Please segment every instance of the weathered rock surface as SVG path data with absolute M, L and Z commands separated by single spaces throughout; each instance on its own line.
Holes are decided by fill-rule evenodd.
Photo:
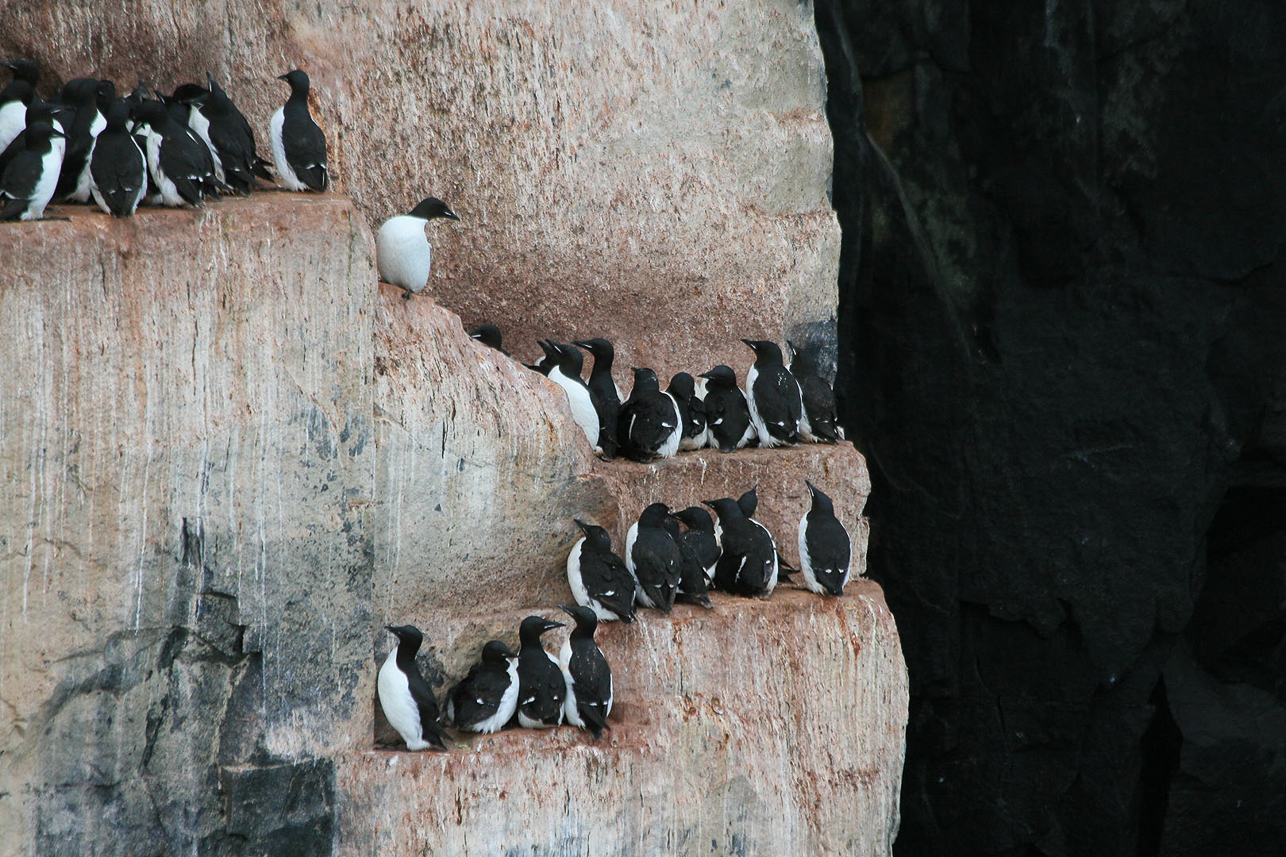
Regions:
M 371 853 L 401 819 L 414 819 L 415 842 L 474 843 L 482 854 L 500 811 L 422 822 L 432 796 L 391 788 L 393 773 L 451 769 L 450 809 L 477 783 L 477 808 L 527 763 L 618 786 L 600 807 L 525 802 L 543 821 L 528 841 L 541 853 L 582 853 L 628 805 L 641 840 L 678 853 L 705 851 L 707 834 L 747 853 L 785 843 L 884 855 L 895 832 L 906 680 L 891 619 L 874 584 L 862 581 L 840 602 L 784 590 L 769 602 L 722 600 L 710 614 L 687 609 L 603 632 L 621 676 L 617 731 L 597 749 L 574 733 L 502 735 L 475 753 L 432 758 L 372 751 L 375 660 L 388 650 L 387 620 L 414 621 L 426 630 L 425 671 L 435 683 L 461 673 L 483 638 L 510 635 L 520 616 L 568 601 L 563 565 L 575 515 L 594 515 L 622 539 L 625 522 L 653 497 L 682 504 L 759 485 L 762 514 L 791 560 L 806 475 L 829 489 L 864 558 L 862 507 L 869 489 L 862 458 L 851 446 L 686 455 L 655 466 L 596 460 L 553 384 L 466 337 L 459 318 L 427 299 L 407 301 L 375 284 L 369 231 L 347 199 L 279 193 L 214 203 L 202 211 L 145 211 L 128 222 L 69 207 L 72 221 L 6 227 L 7 251 L 0 260 L 0 324 L 7 371 L 0 381 L 0 464 L 8 490 L 0 499 L 2 622 L 0 636 L 0 853 Z M 625 783 L 671 790 L 681 782 L 692 802 L 654 818 Z M 738 690 L 745 666 L 727 658 L 737 650 L 762 655 L 780 668 Z M 708 780 L 720 789 L 720 811 L 708 820 L 700 807 Z
M 1286 123 L 1280 85 L 1286 13 L 1279 3 L 1077 1 L 1042 4 L 818 0 L 817 17 L 828 66 L 829 114 L 836 137 L 835 201 L 843 226 L 840 393 L 873 473 L 871 575 L 883 584 L 903 632 L 913 685 L 900 855 L 1281 854 L 1286 847 L 1286 550 L 1286 432 L 1281 418 L 1286 383 Z
M 180 0 L 146 0 L 123 14 L 108 6 L 46 2 L 0 9 L 0 56 L 32 56 L 59 82 L 80 75 L 106 76 L 129 88 L 140 78 L 166 89 L 213 72 L 240 103 L 264 142 L 267 119 L 288 94 L 276 75 L 301 66 L 312 76 L 315 112 L 328 136 L 337 188 L 350 194 L 371 225 L 433 194 L 449 201 L 463 222 L 430 227 L 436 247 L 431 292 L 471 323 L 499 323 L 525 357 L 537 355 L 536 337 L 579 338 L 618 332 L 622 365 L 653 365 L 664 377 L 682 367 L 750 363 L 740 337 L 811 339 L 833 350 L 839 229 L 827 195 L 833 155 L 824 113 L 825 81 L 810 6 L 787 0 L 746 0 L 725 4 L 613 3 L 610 8 L 506 0 L 481 4 L 457 0 L 323 4 L 214 0 L 196 7 Z
M 715 594 L 713 611 L 679 604 L 670 618 L 649 610 L 633 625 L 601 625 L 598 638 L 613 668 L 616 700 L 609 733 L 597 742 L 571 726 L 547 731 L 513 730 L 493 736 L 469 736 L 465 752 L 412 754 L 371 751 L 345 756 L 336 772 L 341 801 L 340 850 L 351 853 L 408 854 L 524 853 L 574 855 L 709 854 L 888 854 L 897 829 L 897 783 L 882 773 L 901 764 L 904 715 L 901 659 L 894 626 L 875 584 L 857 579 L 842 599 L 825 599 L 790 587 L 763 601 Z M 510 640 L 524 612 L 486 617 L 496 635 Z M 442 614 L 441 630 L 447 637 L 469 633 L 477 625 Z M 546 647 L 556 649 L 562 631 L 554 631 Z

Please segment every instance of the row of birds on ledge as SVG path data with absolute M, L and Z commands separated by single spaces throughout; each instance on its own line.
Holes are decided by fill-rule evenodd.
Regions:
M 223 89 L 208 73 L 206 88 L 190 82 L 179 86 L 169 95 L 148 92 L 142 83 L 124 98 L 118 98 L 112 80 L 79 77 L 65 82 L 54 101 L 44 101 L 36 91 L 40 70 L 33 61 L 22 59 L 3 61 L 14 77 L 0 94 L 0 220 L 39 220 L 52 200 L 86 203 L 92 198 L 109 215 L 130 217 L 141 203 L 170 206 L 198 205 L 225 192 L 248 194 L 260 179 L 273 180 L 266 161 L 258 155 L 253 128 Z M 270 118 L 268 133 L 278 183 L 290 191 L 325 191 L 329 182 L 325 135 L 311 116 L 308 103 L 310 85 L 306 72 L 294 70 L 278 77 L 290 85 L 290 98 Z
M 641 462 L 672 457 L 679 451 L 712 447 L 726 453 L 754 444 L 766 448 L 791 445 L 803 442 L 835 443 L 845 437 L 839 424 L 833 388 L 820 374 L 814 356 L 790 343 L 793 359 L 788 367 L 779 346 L 772 341 L 743 339 L 756 358 L 747 371 L 745 391 L 739 387 L 734 369 L 722 364 L 700 375 L 699 383 L 687 372 L 675 373 L 664 392 L 653 369 L 633 367 L 633 385 L 627 399 L 613 380 L 614 347 L 608 339 L 596 338 L 567 344 L 542 339 L 543 360 L 527 367 L 545 375 L 566 393 L 574 419 L 598 454 L 610 459 L 619 455 Z M 499 327 L 487 323 L 469 331 L 469 336 L 507 355 Z M 595 358 L 589 377 L 584 379 L 582 349 Z
M 627 533 L 624 559 L 612 551 L 610 535 L 603 527 L 575 520 L 585 535 L 573 545 L 567 560 L 567 580 L 577 606 L 561 606 L 576 622 L 557 659 L 543 648 L 542 635 L 564 624 L 538 616 L 527 616 L 520 625 L 518 654 L 498 639 L 483 645 L 480 660 L 447 692 L 445 722 L 433 692 L 414 661 L 424 637 L 414 625 L 386 626 L 399 639 L 378 672 L 377 689 L 382 711 L 410 749 L 447 748 L 446 722 L 467 732 L 494 733 L 507 726 L 548 729 L 565 723 L 590 731 L 597 740 L 606 729 L 614 698 L 611 667 L 594 639 L 599 621 L 635 621 L 636 604 L 669 613 L 676 600 L 711 607 L 707 591 L 717 589 L 744 596 L 768 597 L 787 572 L 770 531 L 753 518 L 759 503 L 754 487 L 739 497 L 702 502 L 718 514 L 718 523 L 699 505 L 674 512 L 664 503 L 649 504 Z M 834 513 L 832 499 L 808 481 L 811 504 L 798 526 L 799 571 L 806 589 L 827 596 L 841 596 L 850 574 L 852 540 Z

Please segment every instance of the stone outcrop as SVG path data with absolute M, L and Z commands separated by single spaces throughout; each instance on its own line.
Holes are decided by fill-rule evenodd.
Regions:
M 537 356 L 536 337 L 574 338 L 621 330 L 621 366 L 652 365 L 665 377 L 685 365 L 749 364 L 741 336 L 811 340 L 833 353 L 839 230 L 827 197 L 833 150 L 823 111 L 825 80 L 810 7 L 788 0 L 746 0 L 722 5 L 628 2 L 604 7 L 503 0 L 481 4 L 455 0 L 309 4 L 215 0 L 198 8 L 177 0 L 147 0 L 120 14 L 113 8 L 47 3 L 0 12 L 0 56 L 30 56 L 57 82 L 81 75 L 108 77 L 129 88 L 140 78 L 165 89 L 215 73 L 241 105 L 264 142 L 268 118 L 288 94 L 276 75 L 300 66 L 312 76 L 315 113 L 327 133 L 337 188 L 351 195 L 371 226 L 433 194 L 449 201 L 463 221 L 432 227 L 437 252 L 430 291 L 468 323 L 497 322 L 528 359 Z
M 858 579 L 838 602 L 785 587 L 769 601 L 720 599 L 710 613 L 686 607 L 602 632 L 620 680 L 614 731 L 597 746 L 577 731 L 504 734 L 445 756 L 376 750 L 375 665 L 389 648 L 386 621 L 416 621 L 429 639 L 420 663 L 435 685 L 462 673 L 483 639 L 512 636 L 520 617 L 568 601 L 563 564 L 577 514 L 604 522 L 620 544 L 627 521 L 652 498 L 683 504 L 759 486 L 762 518 L 791 560 L 806 476 L 829 489 L 864 558 L 863 506 L 869 489 L 863 459 L 851 446 L 689 453 L 655 466 L 595 459 L 556 386 L 465 336 L 459 317 L 430 301 L 375 287 L 370 230 L 346 198 L 275 193 L 213 203 L 203 211 L 144 211 L 127 222 L 64 206 L 71 220 L 6 227 L 0 293 L 6 372 L 0 380 L 0 463 L 8 490 L 1 498 L 0 755 L 0 853 L 264 853 L 366 853 L 421 846 L 489 854 L 505 835 L 542 853 L 594 853 L 625 812 L 638 843 L 674 853 L 802 848 L 886 855 L 896 831 L 907 681 L 895 630 L 877 585 Z M 562 791 L 512 790 L 531 772 L 562 773 Z M 569 810 L 563 796 L 584 785 L 602 789 L 602 799 Z M 684 803 L 657 808 L 649 795 L 683 794 Z M 500 789 L 512 796 L 502 812 L 486 811 Z

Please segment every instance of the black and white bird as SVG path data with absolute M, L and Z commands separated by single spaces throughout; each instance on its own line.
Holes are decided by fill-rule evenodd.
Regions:
M 274 163 L 279 179 L 286 189 L 292 191 L 325 191 L 328 185 L 327 153 L 325 135 L 310 114 L 308 100 L 310 84 L 307 74 L 301 70 L 294 70 L 277 78 L 290 84 L 291 94 L 285 105 L 274 113 L 270 120 L 269 132 Z
M 789 368 L 799 384 L 803 406 L 799 430 L 802 437 L 809 442 L 835 443 L 845 438 L 843 428 L 838 424 L 836 400 L 832 387 L 821 375 L 813 354 L 796 346 L 793 342 L 787 341 L 794 355 Z
M 543 357 L 535 364 L 523 364 L 528 368 L 539 373 L 547 376 L 552 369 L 557 363 L 559 358 L 557 349 L 552 345 L 551 341 L 545 340 L 537 340 L 543 352 Z
M 692 548 L 704 570 L 707 588 L 713 583 L 717 564 L 722 552 L 720 545 L 720 535 L 717 525 L 709 512 L 699 506 L 693 506 L 674 513 L 674 517 L 686 526 L 681 535 L 681 540 Z
M 673 376 L 666 391 L 676 402 L 682 425 L 682 432 L 679 446 L 680 450 L 693 450 L 705 447 L 709 439 L 704 402 L 696 396 L 695 381 L 688 372 L 679 372 Z
M 778 574 L 778 561 L 775 543 L 767 529 L 745 515 L 737 501 L 730 498 L 702 502 L 718 513 L 722 553 L 715 571 L 715 584 L 718 589 L 747 596 L 769 595 L 776 586 Z
M 196 136 L 210 154 L 215 181 L 221 186 L 226 185 L 226 174 L 221 155 L 211 139 L 209 118 L 202 112 L 211 94 L 209 90 L 196 84 L 189 83 L 178 85 L 166 103 L 172 105 L 173 115 L 176 122 L 187 127 L 192 134 Z
M 737 385 L 735 374 L 731 368 L 721 364 L 700 376 L 708 381 L 704 404 L 710 440 L 710 445 L 726 453 L 745 447 L 756 435 L 756 430 L 751 422 L 748 404 L 745 396 Z
M 441 723 L 437 704 L 429 686 L 420 673 L 415 657 L 423 641 L 422 633 L 413 625 L 386 626 L 399 640 L 386 658 L 378 674 L 377 687 L 380 704 L 388 721 L 398 732 L 412 751 L 434 747 L 445 749 L 446 734 Z
M 506 356 L 512 356 L 503 347 L 502 333 L 499 327 L 494 324 L 486 323 L 467 331 L 471 338 L 497 351 Z
M 800 442 L 799 423 L 802 413 L 802 402 L 799 385 L 794 377 L 785 366 L 779 345 L 770 341 L 742 339 L 755 352 L 756 358 L 746 375 L 746 393 L 751 419 L 758 435 L 760 447 L 775 447 Z
M 613 705 L 613 681 L 609 664 L 594 639 L 598 621 L 594 611 L 584 606 L 561 606 L 574 620 L 575 626 L 561 648 L 559 661 L 564 677 L 566 692 L 563 708 L 566 721 L 571 725 L 590 731 L 596 741 L 610 726 L 606 723 Z
M 572 346 L 550 340 L 543 344 L 551 349 L 554 362 L 547 374 L 548 378 L 562 388 L 568 400 L 573 418 L 584 433 L 591 446 L 599 450 L 600 425 L 596 398 L 580 375 L 583 359 L 579 352 Z
M 680 580 L 675 598 L 676 603 L 693 603 L 708 609 L 712 606 L 707 593 L 708 581 L 706 570 L 696 549 L 695 545 L 684 539 L 684 534 L 680 529 L 680 522 L 675 514 L 671 514 L 664 522 L 664 527 L 671 537 L 679 551 L 680 563 Z
M 55 197 L 81 203 L 89 202 L 90 195 L 89 159 L 96 137 L 107 126 L 104 114 L 115 97 L 115 86 L 111 81 L 83 78 L 70 81 L 63 87 L 63 97 L 75 110 L 70 122 L 65 122 L 66 147 Z
M 569 586 L 577 604 L 591 609 L 600 621 L 620 620 L 628 624 L 635 620 L 635 579 L 622 559 L 611 550 L 610 536 L 604 528 L 575 519 L 576 523 L 584 533 L 584 537 L 576 542 L 568 556 L 566 567 Z
M 615 458 L 618 446 L 618 422 L 621 405 L 621 396 L 612 376 L 612 367 L 614 359 L 614 348 L 611 342 L 602 337 L 587 340 L 575 341 L 573 345 L 589 352 L 595 360 L 586 384 L 596 398 L 600 427 L 599 444 L 606 458 Z
M 102 211 L 117 217 L 125 217 L 133 215 L 147 188 L 147 173 L 146 158 L 126 126 L 129 110 L 124 100 L 118 100 L 109 107 L 106 127 L 95 140 L 90 156 L 90 192 Z
M 0 176 L 0 221 L 42 219 L 47 205 L 52 198 L 57 184 L 61 166 L 61 150 L 51 142 L 62 134 L 45 121 L 28 122 L 24 135 L 24 150 L 11 160 Z
M 677 454 L 682 433 L 682 427 L 677 404 L 672 396 L 660 390 L 658 379 L 654 371 L 646 368 L 634 368 L 634 384 L 629 397 L 621 407 L 618 425 L 619 452 L 634 461 L 648 461 L 658 458 L 669 458 Z
M 218 178 L 232 190 L 243 195 L 249 193 L 254 187 L 256 178 L 272 179 L 266 168 L 267 162 L 257 153 L 257 144 L 252 126 L 211 74 L 207 72 L 207 90 L 205 98 L 191 118 L 190 123 L 197 126 L 204 125 L 204 131 L 197 129 L 217 154 L 223 172 Z
M 563 718 L 563 705 L 566 695 L 566 686 L 560 665 L 542 646 L 541 635 L 549 630 L 564 625 L 538 616 L 529 616 L 520 624 L 520 644 L 518 665 L 519 687 L 519 698 L 516 715 L 519 725 L 525 728 L 547 728 L 560 725 Z
M 133 111 L 138 122 L 147 126 L 146 153 L 150 178 L 158 190 L 162 205 L 174 207 L 202 205 L 204 193 L 215 190 L 212 159 L 207 148 L 187 127 L 176 122 L 165 105 L 157 101 L 145 101 Z
M 515 714 L 519 695 L 518 656 L 501 641 L 491 640 L 483 646 L 480 661 L 472 666 L 465 678 L 456 684 L 448 694 L 446 703 L 447 717 L 457 728 L 478 733 L 491 734 L 500 731 Z
M 636 581 L 636 599 L 640 605 L 661 610 L 668 614 L 672 609 L 681 579 L 682 568 L 678 547 L 664 525 L 670 509 L 664 503 L 653 503 L 644 509 L 638 520 L 628 530 L 624 561 Z
M 422 199 L 408 214 L 391 217 L 382 224 L 377 234 L 377 266 L 381 280 L 403 289 L 403 297 L 408 299 L 414 294 L 420 293 L 427 285 L 431 270 L 432 250 L 424 229 L 430 220 L 441 218 L 460 220 L 445 202 L 434 197 Z
M 12 80 L 0 93 L 0 152 L 4 151 L 9 145 L 26 127 L 26 111 L 35 96 L 35 84 L 38 78 L 38 68 L 33 62 L 23 59 L 4 61 L 0 64 L 10 69 L 14 75 Z
M 811 509 L 801 517 L 798 532 L 798 541 L 800 568 L 805 586 L 810 590 L 819 594 L 840 596 L 849 578 L 851 555 L 851 541 L 847 530 L 835 515 L 832 500 L 810 482 L 806 481 L 812 500 Z

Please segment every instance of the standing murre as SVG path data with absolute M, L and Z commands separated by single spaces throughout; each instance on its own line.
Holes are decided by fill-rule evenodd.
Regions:
M 851 541 L 847 530 L 834 514 L 833 503 L 827 495 L 806 480 L 812 499 L 811 509 L 801 517 L 798 532 L 798 542 L 800 566 L 805 585 L 810 590 L 822 595 L 840 596 L 849 578 L 851 555 Z
M 447 696 L 446 710 L 448 719 L 459 729 L 487 734 L 498 732 L 508 723 L 516 711 L 519 691 L 518 656 L 501 641 L 491 640 L 483 646 L 480 661 L 471 667 L 467 676 L 455 685 Z
M 719 531 L 710 513 L 699 506 L 693 506 L 674 513 L 674 517 L 688 528 L 681 534 L 681 539 L 692 547 L 705 572 L 707 587 L 713 582 L 718 561 L 722 551 L 719 539 Z
M 776 547 L 770 533 L 761 525 L 745 516 L 737 501 L 730 498 L 702 502 L 718 513 L 721 536 L 722 553 L 716 568 L 715 582 L 718 589 L 748 596 L 765 596 L 771 594 L 777 583 L 778 567 Z
M 158 101 L 144 101 L 134 110 L 137 121 L 147 127 L 146 153 L 150 177 L 158 190 L 162 205 L 177 207 L 185 205 L 203 206 L 203 191 L 213 179 L 211 159 L 203 144 L 189 132 L 186 126 L 179 126 L 170 115 L 165 105 Z
M 679 551 L 680 563 L 680 580 L 675 597 L 676 603 L 693 603 L 710 610 L 712 606 L 707 593 L 708 581 L 706 570 L 697 551 L 695 543 L 684 539 L 684 534 L 680 529 L 680 519 L 673 513 L 664 520 L 664 529 L 668 532 Z
M 419 671 L 415 658 L 423 639 L 422 633 L 413 625 L 385 626 L 399 641 L 388 655 L 378 674 L 377 687 L 380 704 L 388 721 L 398 732 L 412 751 L 434 747 L 445 749 L 446 734 L 441 724 L 438 708 L 431 690 Z
M 631 525 L 626 538 L 625 561 L 636 582 L 636 599 L 641 606 L 659 609 L 666 613 L 670 613 L 677 594 L 682 574 L 681 559 L 678 548 L 669 532 L 664 527 L 670 509 L 663 503 L 653 503 L 644 509 L 637 522 Z
M 234 192 L 247 195 L 254 187 L 256 178 L 272 179 L 266 168 L 268 162 L 259 156 L 253 129 L 245 117 L 211 74 L 207 72 L 207 96 L 198 111 L 207 124 L 205 137 L 218 154 L 224 174 L 220 179 Z
M 590 352 L 594 360 L 587 386 L 596 398 L 600 425 L 599 445 L 607 458 L 615 458 L 618 446 L 618 422 L 621 405 L 621 396 L 612 376 L 612 367 L 614 359 L 614 348 L 611 342 L 601 337 L 576 341 L 572 345 Z
M 56 188 L 61 166 L 61 152 L 51 141 L 62 136 L 48 122 L 29 122 L 25 130 L 25 148 L 7 166 L 0 177 L 0 221 L 44 219 L 44 212 Z
M 677 404 L 670 394 L 662 392 L 655 372 L 647 368 L 634 368 L 634 387 L 619 413 L 618 432 L 619 452 L 632 460 L 645 462 L 658 458 L 671 458 L 677 453 L 682 433 L 682 427 Z
M 279 178 L 286 189 L 292 191 L 326 191 L 328 184 L 327 149 L 325 135 L 311 116 L 308 101 L 310 82 L 307 74 L 301 70 L 294 70 L 278 77 L 290 85 L 291 94 L 285 105 L 274 113 L 270 120 L 269 133 L 275 168 Z
M 800 439 L 798 431 L 802 410 L 802 400 L 798 383 L 784 364 L 780 347 L 771 341 L 742 339 L 742 341 L 755 352 L 756 358 L 746 375 L 746 395 L 752 422 L 755 426 L 761 447 L 773 447 L 797 443 Z
M 109 80 L 95 80 L 86 78 L 70 82 L 64 86 L 64 96 L 74 108 L 74 115 L 65 131 L 67 144 L 55 197 L 85 203 L 90 199 L 89 159 L 96 137 L 106 126 L 104 114 L 114 99 L 116 86 Z
M 680 450 L 693 450 L 705 447 L 709 439 L 704 402 L 696 396 L 695 383 L 692 375 L 686 372 L 679 372 L 673 376 L 666 391 L 676 402 L 682 425 L 682 432 L 679 446 Z
M 566 697 L 564 701 L 564 717 L 569 724 L 590 731 L 596 741 L 610 726 L 606 723 L 613 705 L 613 682 L 610 666 L 594 638 L 598 622 L 593 610 L 583 606 L 560 606 L 575 620 L 575 626 L 561 648 L 559 661 L 566 685 Z
M 794 355 L 789 368 L 799 385 L 803 404 L 803 411 L 800 422 L 800 433 L 807 441 L 833 443 L 844 439 L 844 429 L 838 424 L 836 400 L 832 387 L 821 375 L 813 354 L 798 347 L 788 340 L 788 344 Z
M 622 559 L 612 551 L 610 535 L 604 528 L 575 519 L 576 523 L 584 533 L 584 537 L 576 542 L 569 554 L 566 565 L 569 587 L 577 604 L 591 609 L 600 621 L 619 620 L 629 624 L 635 620 L 635 579 Z
M 710 445 L 726 453 L 745 447 L 757 434 L 751 421 L 749 408 L 745 396 L 737 385 L 734 370 L 722 364 L 699 376 L 708 381 L 704 402 Z
M 133 136 L 126 128 L 129 109 L 124 100 L 118 100 L 109 108 L 106 127 L 94 141 L 89 163 L 91 194 L 101 209 L 112 216 L 125 217 L 133 215 L 147 188 L 147 173 L 146 158 Z
M 26 111 L 35 96 L 34 85 L 22 77 L 16 76 L 0 93 L 0 151 L 4 150 L 9 144 L 26 126 Z
M 459 221 L 458 217 L 445 202 L 434 197 L 426 197 L 407 214 L 391 217 L 382 224 L 377 234 L 377 265 L 380 279 L 404 290 L 404 300 L 425 290 L 431 270 L 432 250 L 425 233 L 426 224 L 432 219 L 443 218 Z
M 573 418 L 584 433 L 591 446 L 599 452 L 600 425 L 596 398 L 579 374 L 582 357 L 574 347 L 550 340 L 547 344 L 553 351 L 554 363 L 547 374 L 548 378 L 562 388 L 568 400 Z
M 520 686 L 516 717 L 523 728 L 548 728 L 560 725 L 563 718 L 563 703 L 566 696 L 566 686 L 560 665 L 542 646 L 541 635 L 552 628 L 562 627 L 563 623 L 555 622 L 536 616 L 529 616 L 520 624 L 520 644 L 518 666 Z

